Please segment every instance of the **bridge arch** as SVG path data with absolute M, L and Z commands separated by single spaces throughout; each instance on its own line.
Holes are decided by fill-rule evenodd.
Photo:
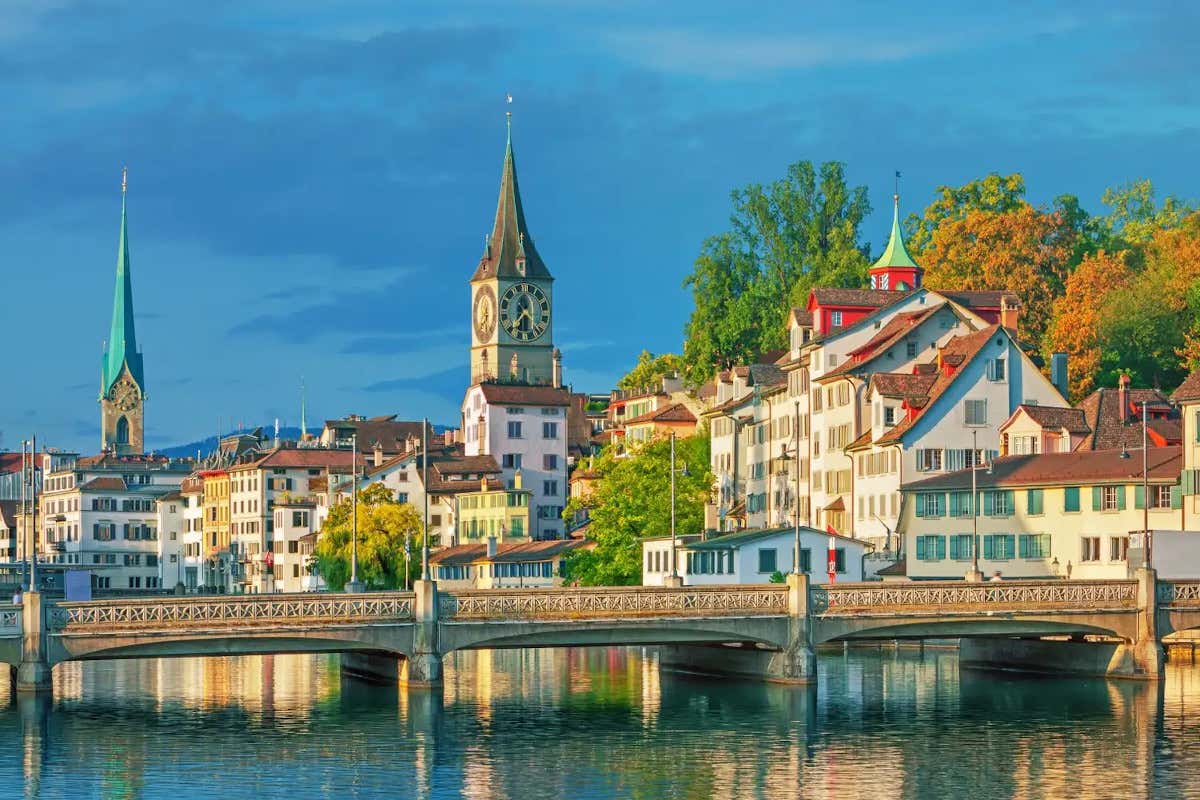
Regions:
M 1059 616 L 1043 618 L 1031 617 L 929 616 L 913 618 L 848 617 L 818 618 L 813 619 L 813 645 L 843 641 L 882 640 L 953 639 L 987 637 L 1013 637 L 1032 638 L 1069 635 L 1097 635 L 1118 638 L 1125 642 L 1135 641 L 1138 635 L 1136 613 L 1127 612 L 1072 619 Z

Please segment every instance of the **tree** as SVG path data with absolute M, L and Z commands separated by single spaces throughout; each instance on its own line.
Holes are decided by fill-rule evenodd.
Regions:
M 651 441 L 629 455 L 618 457 L 612 447 L 606 447 L 591 468 L 599 474 L 593 493 L 583 500 L 572 499 L 564 512 L 564 518 L 571 518 L 582 501 L 590 510 L 589 537 L 597 544 L 593 550 L 573 553 L 568 560 L 567 575 L 585 585 L 635 585 L 641 582 L 642 557 L 641 544 L 642 539 L 670 535 L 670 443 L 665 437 Z M 704 526 L 704 506 L 709 497 L 713 479 L 709 464 L 709 437 L 703 429 L 695 435 L 676 440 L 676 469 L 687 466 L 687 473 L 676 473 L 676 534 L 700 533 Z
M 1112 210 L 1102 219 L 1114 238 L 1118 238 L 1128 245 L 1136 245 L 1148 243 L 1157 231 L 1167 230 L 1181 227 L 1186 217 L 1197 210 L 1196 204 L 1170 196 L 1166 197 L 1160 207 L 1156 202 L 1154 187 L 1149 179 L 1140 179 L 1120 186 L 1107 189 L 1102 196 L 1102 202 Z
M 1101 324 L 1111 313 L 1113 298 L 1129 286 L 1135 275 L 1129 264 L 1128 252 L 1112 253 L 1101 251 L 1085 258 L 1067 279 L 1064 294 L 1055 300 L 1045 348 L 1047 355 L 1056 351 L 1068 352 L 1068 378 L 1070 399 L 1078 401 L 1090 393 L 1101 379 L 1103 385 L 1113 385 L 1115 381 L 1100 378 L 1101 364 L 1113 360 L 1103 354 L 1108 342 L 1102 338 Z
M 648 350 L 643 350 L 634 368 L 618 381 L 617 388 L 625 390 L 639 390 L 655 387 L 663 377 L 670 377 L 677 374 L 682 374 L 684 366 L 682 358 L 678 354 L 667 353 L 656 356 Z
M 410 554 L 407 577 L 410 581 L 420 573 L 421 516 L 411 504 L 395 502 L 390 489 L 377 482 L 358 492 L 358 578 L 371 588 L 396 589 L 405 587 L 405 549 L 407 543 Z M 348 498 L 334 506 L 321 529 L 314 553 L 320 574 L 331 589 L 339 592 L 350 579 L 352 540 L 352 504 Z
M 938 196 L 924 211 L 923 215 L 910 214 L 905 222 L 906 234 L 906 243 L 915 257 L 921 255 L 932 243 L 934 233 L 945 223 L 964 219 L 971 212 L 979 211 L 1000 214 L 1015 210 L 1024 205 L 1025 186 L 1023 176 L 1017 172 L 1003 177 L 998 173 L 991 173 L 983 178 L 974 180 L 958 188 L 942 185 L 936 189 Z
M 1011 290 L 1021 299 L 1020 332 L 1028 340 L 1040 344 L 1050 321 L 1053 302 L 1062 294 L 1079 233 L 1069 225 L 1062 210 L 1047 211 L 1022 203 L 1006 211 L 970 210 L 963 217 L 944 220 L 933 230 L 929 245 L 922 255 L 926 285 L 945 290 Z
M 847 187 L 842 163 L 826 162 L 817 169 L 807 160 L 790 165 L 785 176 L 769 185 L 752 184 L 732 193 L 731 231 L 707 238 L 684 286 L 692 289 L 695 307 L 685 329 L 684 361 L 689 378 L 698 384 L 715 372 L 785 345 L 784 321 L 789 305 L 802 303 L 814 285 L 852 287 L 865 283 L 868 248 L 859 242 L 859 229 L 870 208 L 865 186 Z

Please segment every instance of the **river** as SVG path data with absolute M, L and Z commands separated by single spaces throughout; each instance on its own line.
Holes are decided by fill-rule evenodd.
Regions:
M 1200 666 L 1170 665 L 1161 684 L 1083 679 L 1037 678 L 959 670 L 956 653 L 945 650 L 861 650 L 821 654 L 816 690 L 660 673 L 652 650 L 618 649 L 459 652 L 447 660 L 443 693 L 414 692 L 341 680 L 336 656 L 282 656 L 69 663 L 56 668 L 54 698 L 17 698 L 0 677 L 0 798 L 287 798 L 648 798 L 1066 798 L 1200 797 Z

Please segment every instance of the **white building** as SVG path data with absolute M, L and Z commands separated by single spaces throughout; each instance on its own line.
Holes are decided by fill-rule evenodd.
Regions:
M 491 455 L 499 464 L 505 485 L 511 488 L 516 471 L 521 471 L 524 488 L 532 491 L 531 532 L 533 539 L 556 539 L 564 536 L 562 513 L 567 501 L 567 410 L 571 398 L 567 390 L 550 386 L 492 383 L 480 383 L 468 388 L 462 407 L 462 425 L 465 454 L 469 456 Z
M 204 493 L 203 480 L 193 475 L 184 480 L 180 488 L 180 494 L 182 506 L 182 550 L 183 574 L 182 581 L 187 592 L 194 592 L 204 583 L 203 554 Z
M 93 573 L 93 589 L 131 591 L 161 588 L 163 576 L 159 563 L 161 543 L 157 502 L 160 497 L 177 491 L 192 467 L 189 463 L 153 456 L 120 456 L 105 454 L 71 460 L 46 476 L 39 503 L 43 532 L 41 558 L 52 563 L 88 569 Z
M 271 537 L 272 545 L 267 554 L 264 565 L 270 576 L 270 591 L 292 593 L 318 590 L 323 585 L 313 568 L 312 557 L 316 539 L 316 500 L 312 497 L 301 499 L 280 499 L 275 502 Z
M 159 549 L 160 587 L 167 589 L 174 589 L 181 585 L 186 588 L 184 568 L 184 546 L 186 534 L 186 524 L 185 519 L 187 510 L 186 499 L 180 490 L 175 490 L 159 497 L 156 504 Z
M 793 526 L 761 530 L 752 530 L 704 538 L 696 536 L 677 537 L 677 571 L 686 586 L 769 583 L 776 573 L 786 574 L 794 569 L 795 533 Z M 832 541 L 837 581 L 856 582 L 864 580 L 864 557 L 870 548 L 865 542 L 801 526 L 800 570 L 808 574 L 813 584 L 829 583 L 828 569 L 830 546 Z M 671 573 L 671 537 L 657 537 L 642 542 L 643 586 L 662 586 Z

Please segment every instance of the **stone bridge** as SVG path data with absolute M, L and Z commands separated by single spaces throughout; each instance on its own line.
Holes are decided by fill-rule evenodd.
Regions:
M 0 660 L 16 667 L 18 690 L 48 689 L 54 664 L 72 660 L 338 651 L 345 670 L 388 679 L 398 676 L 402 664 L 410 684 L 439 684 L 443 657 L 462 649 L 627 645 L 659 645 L 665 665 L 804 683 L 815 679 L 815 646 L 842 640 L 948 638 L 1014 640 L 1100 635 L 1113 641 L 1104 672 L 1156 679 L 1162 669 L 1161 638 L 1170 633 L 1200 626 L 1200 581 L 1160 582 L 1145 571 L 1136 580 L 882 583 L 810 587 L 806 576 L 789 576 L 787 584 L 674 588 L 644 587 L 533 589 L 439 592 L 433 582 L 418 582 L 415 592 L 177 597 L 50 603 L 36 593 L 26 593 L 23 606 L 0 605 Z

